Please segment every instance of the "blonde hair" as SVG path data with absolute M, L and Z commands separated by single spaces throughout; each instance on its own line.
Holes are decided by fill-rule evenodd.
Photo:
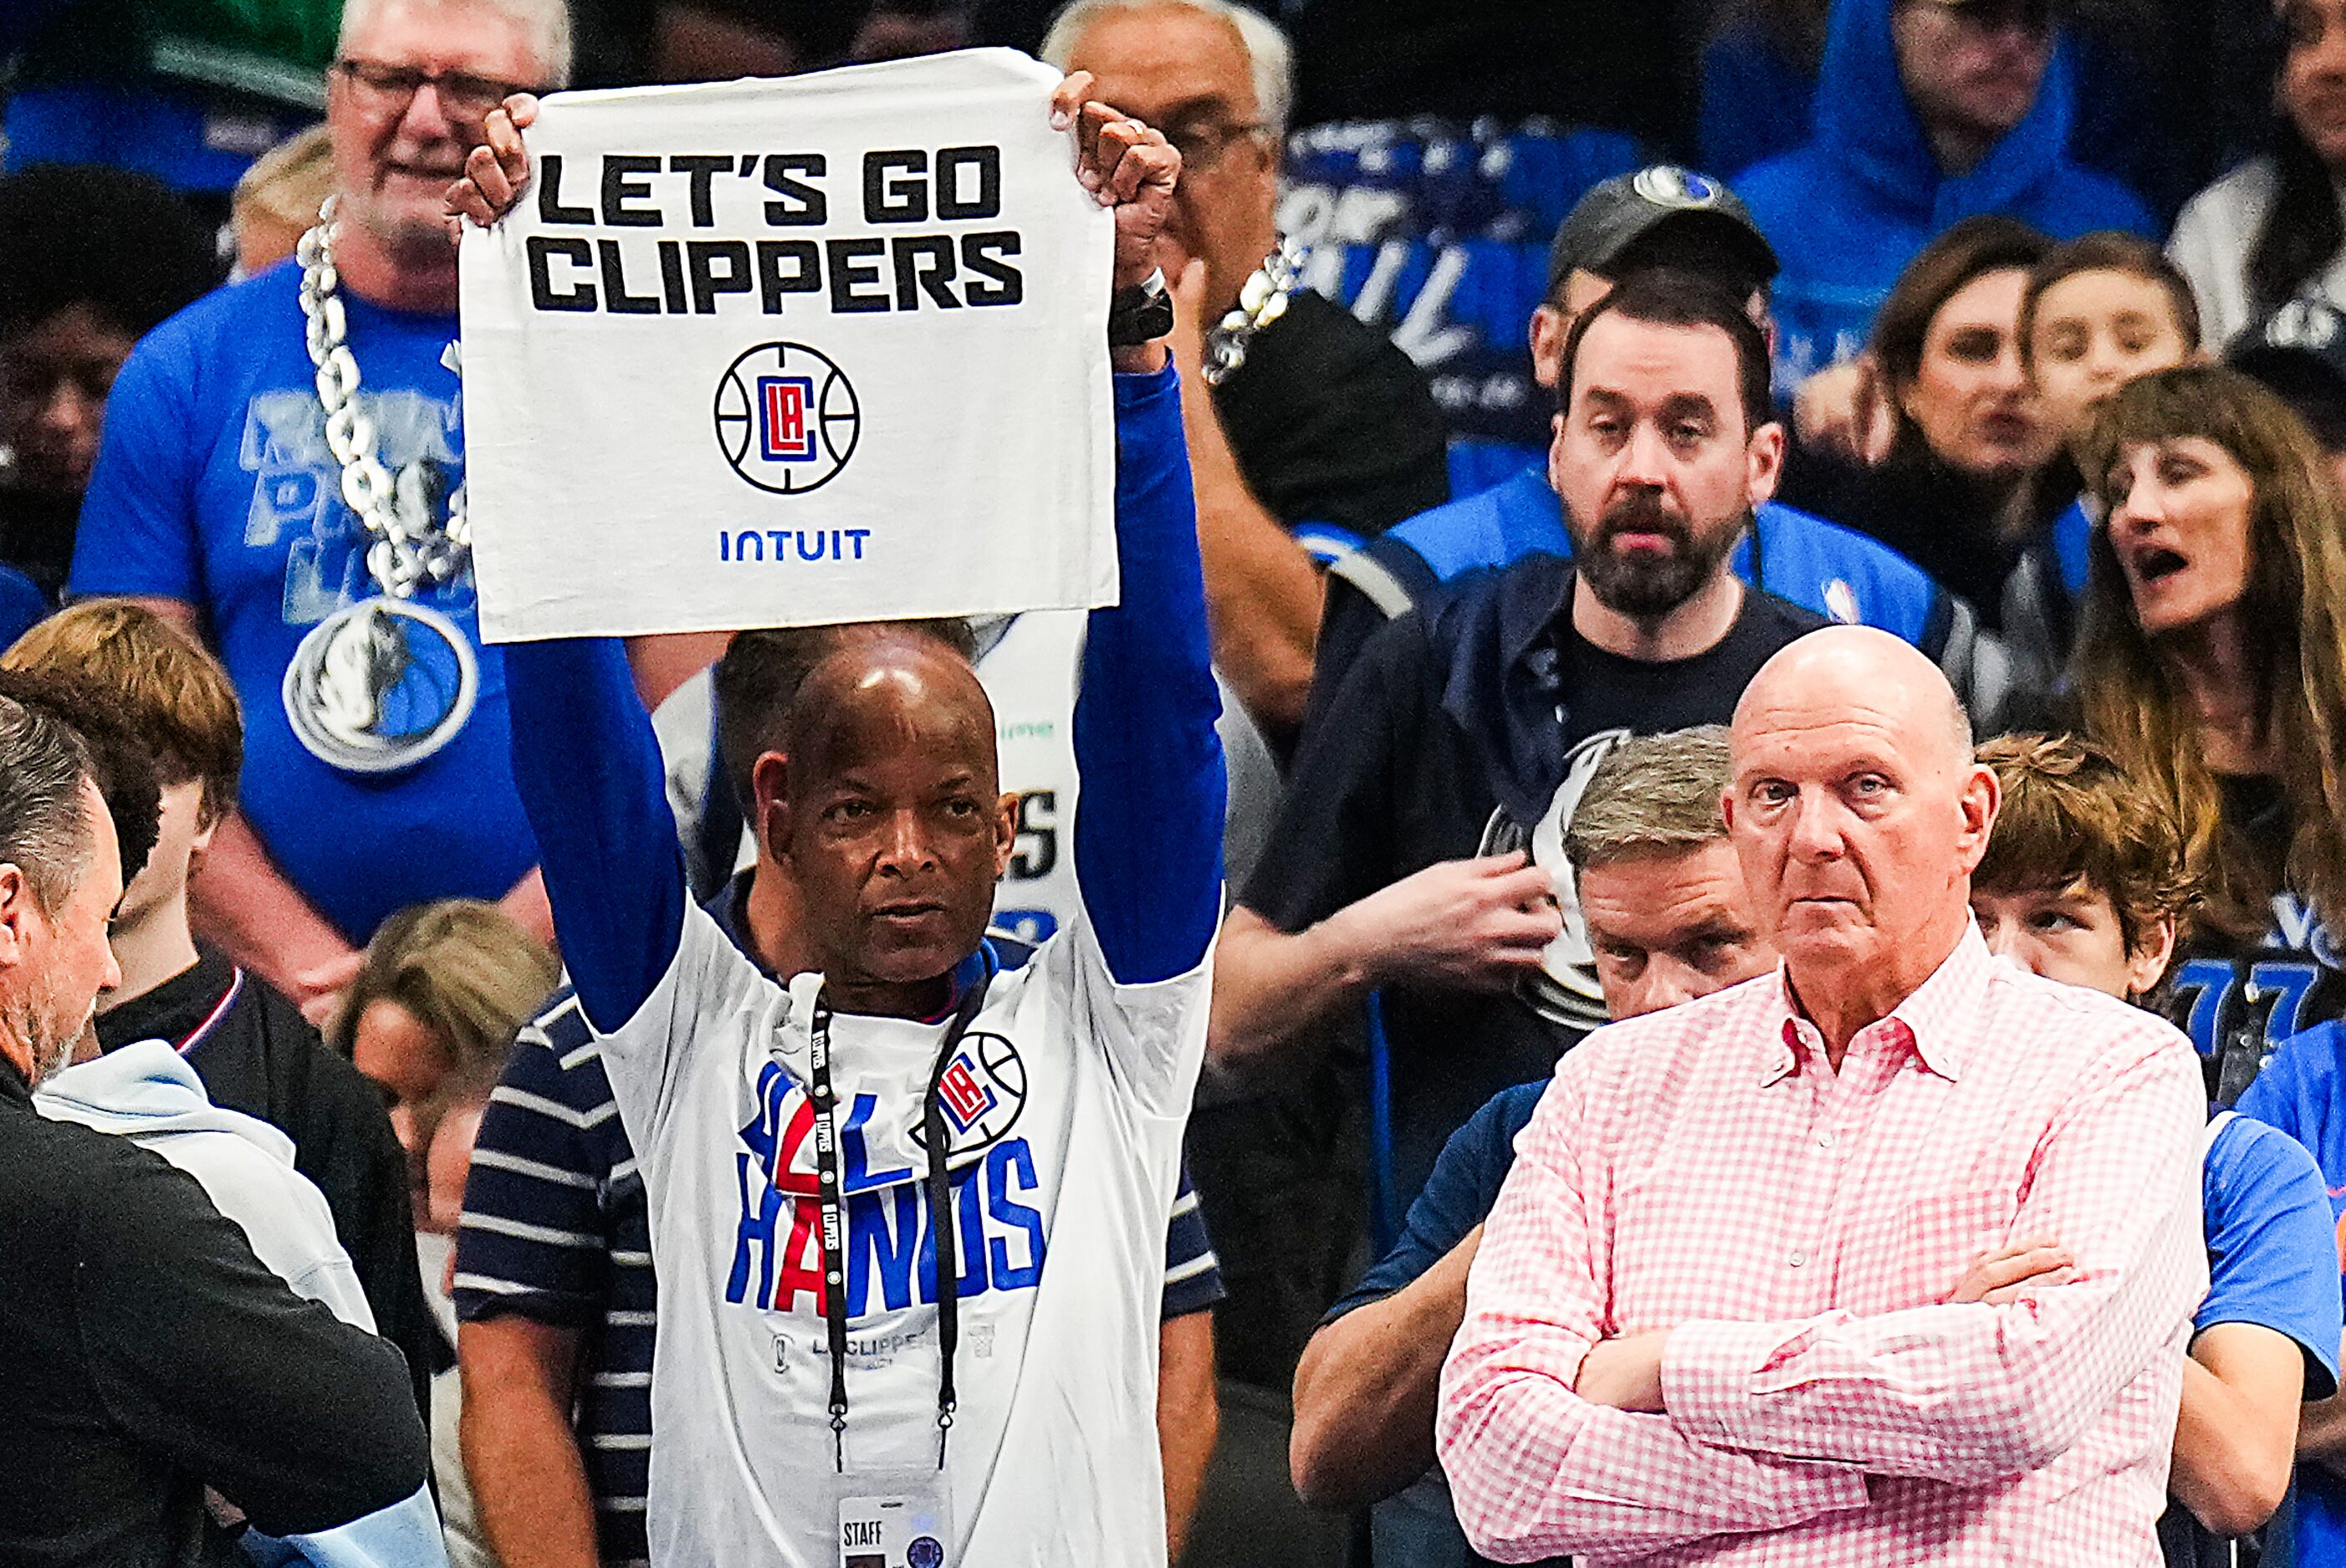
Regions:
M 1576 873 L 1636 854 L 1686 851 L 1728 836 L 1720 803 L 1731 779 L 1728 726 L 1713 724 L 1624 740 L 1606 754 L 1590 774 L 1565 834 L 1566 854 Z
M 359 1019 L 374 1001 L 390 1000 L 403 1007 L 441 1039 L 451 1055 L 449 1076 L 463 1087 L 484 1087 L 495 1081 L 515 1032 L 538 1011 L 558 980 L 559 967 L 549 950 L 494 905 L 475 900 L 449 900 L 402 909 L 384 921 L 369 944 L 362 969 L 346 993 L 331 1033 L 334 1044 L 346 1056 L 353 1052 Z
M 321 123 L 281 141 L 250 165 L 237 181 L 231 199 L 231 218 L 240 228 L 255 216 L 301 229 L 315 222 L 323 201 L 336 188 L 329 130 Z
M 202 785 L 199 820 L 208 825 L 224 817 L 236 802 L 242 755 L 243 728 L 236 690 L 219 662 L 192 636 L 144 605 L 128 598 L 92 598 L 80 601 L 29 628 L 0 658 L 0 669 L 69 676 L 91 688 L 152 753 L 160 782 L 168 786 L 198 779 Z
M 2144 375 L 2117 392 L 2082 433 L 2076 451 L 2089 494 L 2106 509 L 2113 469 L 2127 447 L 2188 437 L 2208 440 L 2228 453 L 2249 476 L 2249 574 L 2240 614 L 2257 695 L 2259 728 L 2279 761 L 2280 784 L 2291 820 L 2290 841 L 2278 858 L 2224 817 L 2222 795 L 2182 696 L 2139 623 L 2106 529 L 2096 529 L 2073 674 L 2089 730 L 2127 772 L 2156 790 L 2183 831 L 2187 871 L 2201 888 L 2203 924 L 2234 940 L 2253 940 L 2270 925 L 2269 898 L 2285 885 L 2305 898 L 2332 929 L 2346 929 L 2346 506 L 2318 443 L 2283 402 L 2252 380 L 2221 366 L 2192 365 Z

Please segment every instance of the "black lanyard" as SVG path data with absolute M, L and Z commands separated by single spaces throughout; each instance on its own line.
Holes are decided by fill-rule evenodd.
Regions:
M 810 1032 L 809 1067 L 825 1284 L 823 1296 L 831 1367 L 830 1412 L 837 1470 L 844 1472 L 843 1443 L 849 1404 L 845 1371 L 848 1349 L 844 1217 L 835 1130 L 835 1099 L 830 1070 L 830 1007 L 818 998 Z M 933 1257 L 941 1367 L 937 1401 L 938 1469 L 944 1469 L 946 1443 L 956 1406 L 954 1367 L 957 1340 L 958 1269 L 954 1256 L 949 1156 L 941 1097 L 942 1081 L 955 1050 L 983 1004 L 988 983 L 982 980 L 968 989 L 946 1025 L 923 1099 L 923 1133 L 928 1165 L 925 1186 Z

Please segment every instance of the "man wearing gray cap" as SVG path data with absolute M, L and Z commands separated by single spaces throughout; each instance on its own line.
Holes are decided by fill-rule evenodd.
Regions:
M 1771 334 L 1767 290 L 1778 270 L 1777 257 L 1740 199 L 1720 181 L 1661 164 L 1604 181 L 1587 192 L 1559 226 L 1550 249 L 1546 291 L 1528 327 L 1535 382 L 1545 389 L 1556 385 L 1562 349 L 1574 322 L 1628 276 L 1659 267 L 1706 277 L 1749 302 L 1752 318 Z M 2007 682 L 2001 647 L 1981 641 L 1973 610 L 1902 556 L 1863 535 L 1771 500 L 1760 505 L 1733 565 L 1745 582 L 1835 621 L 1876 626 L 1921 648 L 1939 664 L 1984 719 L 1994 719 Z M 1315 677 L 1315 715 L 1370 634 L 1437 586 L 1475 568 L 1503 565 L 1531 554 L 1573 555 L 1572 540 L 1544 461 L 1533 461 L 1506 484 L 1413 517 L 1331 568 Z

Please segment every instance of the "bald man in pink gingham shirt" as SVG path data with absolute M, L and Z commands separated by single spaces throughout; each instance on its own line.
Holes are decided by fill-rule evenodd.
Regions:
M 1729 824 L 1746 878 L 1785 962 L 1775 974 L 1599 1032 L 1566 1056 L 1529 1126 L 1474 1265 L 1465 1318 L 1443 1376 L 1437 1435 L 1460 1519 L 1475 1548 L 1494 1559 L 1799 1565 L 2154 1564 L 2191 1315 L 2207 1287 L 2198 1159 L 2206 1108 L 2196 1059 L 2184 1037 L 2147 1013 L 1992 960 L 1970 920 L 1966 897 L 1998 804 L 1994 774 L 1972 762 L 1968 729 L 1943 677 L 1910 647 L 1864 628 L 1829 628 L 1790 645 L 1754 678 L 1735 715 Z M 1962 1304 L 1948 1299 L 1982 1251 L 2039 1237 L 2066 1250 L 2076 1267 Z

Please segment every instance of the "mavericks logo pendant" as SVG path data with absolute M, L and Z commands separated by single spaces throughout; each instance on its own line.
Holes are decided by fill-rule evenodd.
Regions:
M 282 701 L 293 733 L 307 750 L 332 768 L 352 773 L 386 773 L 415 765 L 437 752 L 461 730 L 474 709 L 479 685 L 478 661 L 463 630 L 440 612 L 403 599 L 381 597 L 343 607 L 313 627 L 301 642 L 283 678 Z

